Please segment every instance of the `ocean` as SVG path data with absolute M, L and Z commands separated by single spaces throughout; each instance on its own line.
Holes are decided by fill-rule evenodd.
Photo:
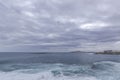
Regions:
M 88 53 L 79 53 L 57 52 L 52 53 L 46 52 L 48 53 L 43 52 L 39 53 L 30 52 L 1 52 L 0 55 L 0 80 L 120 80 L 120 55 L 107 55 Z

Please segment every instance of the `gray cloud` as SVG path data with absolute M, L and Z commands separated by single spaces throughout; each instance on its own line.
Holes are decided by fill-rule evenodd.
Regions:
M 119 24 L 120 18 L 120 5 L 119 0 L 114 0 L 116 1 L 110 0 L 99 0 L 101 1 L 95 0 L 8 0 L 0 0 L 0 51 L 58 51 L 87 50 L 91 50 L 89 51 L 96 50 L 113 49 L 117 50 L 120 46 L 119 47 L 120 41 L 120 36 L 119 38 L 120 32 L 120 22 Z

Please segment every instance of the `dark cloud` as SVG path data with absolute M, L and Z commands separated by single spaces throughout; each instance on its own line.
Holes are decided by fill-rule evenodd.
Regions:
M 120 5 L 119 0 L 99 0 L 101 1 L 95 0 L 8 0 L 0 0 L 0 51 L 60 51 L 81 50 L 96 50 L 111 49 L 115 49 L 115 50 L 119 48 L 120 40 L 120 36 L 119 38 L 120 32 L 120 22 L 119 24 L 120 18 Z

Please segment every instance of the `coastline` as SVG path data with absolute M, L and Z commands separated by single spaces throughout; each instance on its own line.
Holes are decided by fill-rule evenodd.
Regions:
M 120 52 L 107 52 L 103 51 L 105 52 L 97 52 L 94 54 L 103 54 L 114 55 L 120 55 Z

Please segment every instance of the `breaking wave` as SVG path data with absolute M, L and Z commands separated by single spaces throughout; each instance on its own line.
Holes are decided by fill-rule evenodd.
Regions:
M 8 64 L 0 65 L 0 80 L 120 80 L 120 63 L 107 61 L 102 61 L 104 62 L 97 62 L 92 64 L 86 65 L 74 65 L 58 64 Z

